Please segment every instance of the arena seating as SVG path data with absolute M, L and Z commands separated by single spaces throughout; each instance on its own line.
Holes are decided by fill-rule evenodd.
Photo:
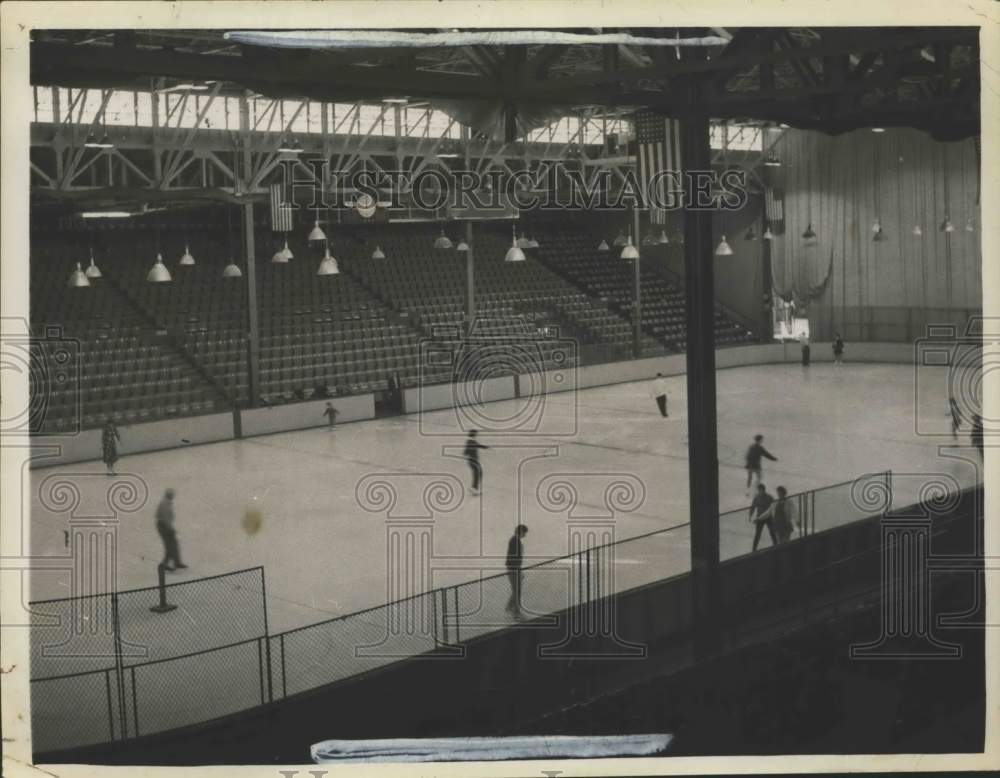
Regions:
M 565 277 L 597 297 L 631 320 L 634 281 L 632 263 L 618 258 L 619 251 L 599 252 L 596 247 L 601 237 L 590 232 L 575 232 L 563 229 L 550 229 L 539 233 L 543 247 L 538 257 Z M 656 263 L 651 263 L 641 277 L 643 301 L 642 308 L 642 324 L 644 332 L 667 344 L 675 351 L 683 351 L 686 344 L 685 306 L 684 290 L 663 276 Z M 721 307 L 717 307 L 715 317 L 715 342 L 717 346 L 737 345 L 755 341 L 755 336 L 744 326 L 726 314 Z
M 81 230 L 35 231 L 32 236 L 31 283 L 32 321 L 39 339 L 42 324 L 60 324 L 64 336 L 79 342 L 82 370 L 79 387 L 36 376 L 46 387 L 45 428 L 95 427 L 111 414 L 124 423 L 223 410 L 248 400 L 246 278 L 223 279 L 222 268 L 234 258 L 243 267 L 242 249 L 226 242 L 227 226 L 216 218 L 152 227 L 134 223 Z M 292 235 L 293 260 L 283 264 L 269 261 L 284 240 L 261 221 L 255 231 L 260 342 L 260 392 L 265 403 L 385 390 L 394 376 L 403 387 L 452 380 L 451 366 L 424 363 L 421 342 L 440 345 L 460 336 L 465 322 L 466 259 L 462 252 L 433 248 L 438 229 L 423 225 L 384 225 L 356 230 L 329 228 L 330 248 L 342 272 L 322 277 L 315 273 L 323 251 Z M 556 228 L 534 231 L 542 247 L 526 250 L 527 262 L 504 262 L 511 240 L 508 224 L 484 224 L 475 229 L 476 338 L 499 344 L 530 340 L 538 361 L 498 365 L 499 373 L 560 367 L 573 363 L 633 358 L 630 267 L 596 251 L 593 236 Z M 684 348 L 683 292 L 660 274 L 645 273 L 642 352 L 646 357 Z M 67 288 L 68 274 L 77 258 L 86 263 L 85 246 L 91 246 L 104 276 L 87 289 Z M 716 319 L 718 344 L 745 342 L 753 337 L 719 310 Z M 145 278 L 158 251 L 172 275 L 172 283 L 150 284 Z M 187 244 L 196 260 L 192 267 L 177 264 Z M 465 227 L 453 227 L 451 238 L 457 244 Z M 378 245 L 386 258 L 371 258 Z
M 66 260 L 67 255 L 88 265 L 87 238 L 65 236 L 56 240 L 39 238 L 32 245 L 30 288 L 30 314 L 35 346 L 39 351 L 31 372 L 33 401 L 40 411 L 32 421 L 40 432 L 60 432 L 100 426 L 108 416 L 125 423 L 204 413 L 225 405 L 223 397 L 159 334 L 151 319 L 126 303 L 107 276 L 92 280 L 89 288 L 77 289 L 66 286 L 71 266 Z M 118 264 L 97 246 L 94 256 L 102 270 Z M 70 355 L 64 371 L 54 355 L 60 352 Z

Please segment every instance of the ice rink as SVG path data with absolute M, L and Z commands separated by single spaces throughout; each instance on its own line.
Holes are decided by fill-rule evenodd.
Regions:
M 645 381 L 545 396 L 537 434 L 481 434 L 484 486 L 481 496 L 469 494 L 469 469 L 458 455 L 464 440 L 461 412 L 450 410 L 376 420 L 139 455 L 128 455 L 128 428 L 123 428 L 119 476 L 149 490 L 144 506 L 118 518 L 114 577 L 120 590 L 153 585 L 162 549 L 152 516 L 165 488 L 175 487 L 178 533 L 187 570 L 169 574 L 173 582 L 261 565 L 265 568 L 270 629 L 273 633 L 377 605 L 404 594 L 502 572 L 508 538 L 517 522 L 530 526 L 524 549 L 529 563 L 568 554 L 572 527 L 589 524 L 599 528 L 595 537 L 623 539 L 688 522 L 686 377 L 670 377 L 670 417 L 662 419 Z M 893 470 L 893 506 L 911 504 L 931 479 L 970 486 L 979 476 L 966 429 L 958 437 L 917 435 L 916 420 L 921 413 L 939 423 L 947 417 L 947 396 L 923 392 L 916 409 L 912 366 L 816 364 L 807 369 L 793 364 L 722 369 L 718 374 L 719 479 L 722 511 L 746 507 L 744 453 L 756 432 L 779 461 L 764 463 L 764 480 L 770 491 L 782 484 L 793 494 L 851 480 L 868 473 Z M 107 514 L 107 492 L 113 481 L 98 462 L 32 471 L 31 550 L 38 557 L 65 554 L 69 514 L 43 495 L 63 480 L 76 484 L 82 499 L 75 513 Z M 433 570 L 425 580 L 390 580 L 388 544 L 393 527 L 431 526 Z M 657 565 L 664 577 L 688 570 L 687 528 L 643 542 L 643 560 L 630 560 L 630 543 L 622 546 L 615 563 Z M 750 550 L 752 528 L 741 515 L 724 517 L 721 528 L 723 558 Z M 67 571 L 37 571 L 31 581 L 32 600 L 71 596 L 73 583 Z M 817 508 L 817 530 L 853 518 L 848 487 Z M 520 401 L 504 401 L 482 411 L 492 419 L 518 416 Z M 248 509 L 260 513 L 260 531 L 248 533 L 243 520 Z M 552 436 L 546 431 L 574 429 L 572 435 Z

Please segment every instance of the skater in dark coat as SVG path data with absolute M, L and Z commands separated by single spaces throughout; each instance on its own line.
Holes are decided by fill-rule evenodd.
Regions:
M 477 430 L 471 430 L 467 438 L 463 454 L 471 470 L 472 476 L 471 492 L 475 495 L 479 495 L 482 476 L 482 468 L 479 458 L 479 450 L 490 448 L 478 442 L 477 437 Z
M 102 431 L 102 460 L 106 466 L 108 475 L 116 475 L 114 465 L 118 460 L 118 455 L 117 444 L 121 442 L 120 435 L 112 419 L 108 417 Z

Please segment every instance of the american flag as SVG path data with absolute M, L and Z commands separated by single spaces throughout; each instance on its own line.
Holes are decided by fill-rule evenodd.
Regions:
M 765 217 L 772 232 L 780 234 L 783 230 L 783 222 L 784 218 L 783 207 L 784 194 L 782 189 L 771 186 L 765 186 Z
M 653 183 L 653 176 L 662 171 L 678 172 L 682 171 L 680 121 L 647 112 L 638 112 L 635 119 L 639 184 L 650 199 L 649 206 L 651 224 L 667 225 L 667 209 L 656 207 L 656 201 L 677 208 L 680 203 L 670 184 L 670 177 L 661 176 Z M 653 187 L 657 190 L 654 198 Z
M 293 229 L 293 210 L 292 206 L 285 203 L 283 191 L 284 187 L 280 182 L 269 186 L 270 195 L 271 217 L 273 232 L 284 233 L 290 233 Z

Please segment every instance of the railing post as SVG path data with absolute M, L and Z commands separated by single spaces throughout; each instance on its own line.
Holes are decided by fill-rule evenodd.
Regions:
M 266 578 L 263 567 L 260 568 L 261 584 L 262 608 L 264 627 L 264 644 L 267 672 L 267 692 L 268 702 L 273 702 L 273 689 L 271 663 L 269 628 L 267 609 L 266 590 Z
M 158 586 L 159 602 L 157 605 L 150 607 L 151 611 L 157 613 L 165 613 L 174 610 L 177 606 L 168 603 L 166 599 L 165 566 L 162 562 L 157 566 L 158 578 Z
M 456 644 L 461 643 L 460 632 L 460 623 L 458 599 L 458 584 L 453 588 L 454 594 L 454 602 L 455 624 L 455 640 Z
M 286 672 L 285 649 L 285 636 L 283 632 L 279 639 L 281 651 L 281 665 L 282 691 L 283 697 L 287 697 L 287 683 Z
M 132 689 L 133 718 L 134 726 L 134 736 L 138 737 L 140 733 L 139 728 L 138 716 L 137 695 L 135 673 L 135 666 L 129 668 L 130 672 L 130 677 Z
M 111 670 L 109 669 L 104 671 L 106 682 L 106 689 L 108 712 L 109 734 L 109 742 L 113 742 L 115 740 L 114 729 L 114 720 L 112 700 L 111 689 Z

